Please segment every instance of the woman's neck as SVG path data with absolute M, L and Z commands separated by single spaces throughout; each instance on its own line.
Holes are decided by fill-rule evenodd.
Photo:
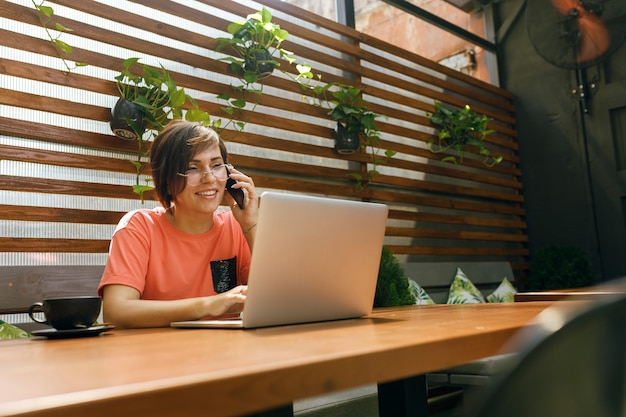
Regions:
M 171 224 L 179 231 L 190 234 L 202 234 L 208 232 L 213 227 L 214 223 L 213 215 L 207 216 L 187 216 L 181 210 L 177 210 L 175 206 L 171 206 L 166 212 L 166 215 Z

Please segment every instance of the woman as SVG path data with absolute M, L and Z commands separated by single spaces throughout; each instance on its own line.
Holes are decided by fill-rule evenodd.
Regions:
M 258 212 L 258 197 L 252 179 L 229 165 L 227 150 L 216 132 L 201 124 L 184 121 L 173 121 L 155 138 L 150 155 L 155 191 L 162 206 L 154 209 L 140 209 L 127 213 L 121 220 L 113 234 L 109 251 L 109 257 L 98 290 L 103 299 L 104 320 L 121 328 L 169 326 L 172 321 L 197 319 L 241 312 L 246 298 L 246 286 Z M 243 210 L 225 189 L 228 176 L 237 182 L 233 187 L 244 191 Z M 223 201 L 228 203 L 232 209 L 217 211 Z

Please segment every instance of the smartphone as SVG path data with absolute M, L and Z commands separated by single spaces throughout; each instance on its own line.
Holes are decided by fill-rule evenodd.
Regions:
M 230 178 L 230 172 L 226 166 L 227 175 L 229 176 L 226 183 L 226 189 L 229 193 L 234 199 L 238 206 L 242 209 L 244 208 L 244 192 L 242 189 L 232 188 L 232 186 L 236 184 L 236 181 Z

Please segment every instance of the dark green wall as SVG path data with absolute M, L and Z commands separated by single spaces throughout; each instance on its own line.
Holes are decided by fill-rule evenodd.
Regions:
M 585 140 L 578 95 L 572 92 L 576 89 L 576 71 L 559 68 L 547 62 L 535 51 L 527 32 L 527 6 L 524 0 L 502 0 L 495 5 L 500 49 L 499 60 L 501 85 L 515 94 L 517 129 L 519 136 L 521 162 L 532 266 L 533 254 L 542 247 L 553 244 L 579 246 L 589 253 L 596 271 L 608 279 L 626 275 L 626 230 L 620 196 L 599 194 L 605 189 L 607 179 L 593 173 L 593 166 L 590 175 Z M 611 166 L 614 151 L 605 145 L 610 141 L 589 144 L 596 149 L 589 156 L 597 161 L 603 151 L 609 162 L 603 162 L 610 176 L 615 168 Z M 613 67 L 626 66 L 625 44 L 611 58 Z M 601 84 L 606 77 L 603 66 L 589 70 L 591 75 L 599 75 Z M 589 102 L 592 109 L 601 107 L 593 98 Z M 605 223 L 598 229 L 598 217 Z M 604 126 L 607 135 L 611 135 L 609 126 Z

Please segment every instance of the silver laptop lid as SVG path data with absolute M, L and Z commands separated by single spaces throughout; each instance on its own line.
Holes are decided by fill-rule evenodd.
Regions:
M 243 315 L 243 327 L 248 328 L 359 317 L 369 314 L 372 309 L 386 225 L 388 209 L 386 205 L 345 200 L 272 192 L 264 192 L 261 197 L 258 223 L 251 264 L 248 287 L 248 294 Z

